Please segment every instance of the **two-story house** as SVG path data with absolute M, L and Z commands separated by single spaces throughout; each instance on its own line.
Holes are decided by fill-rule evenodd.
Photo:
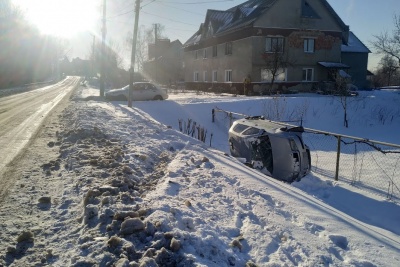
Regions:
M 252 85 L 268 86 L 273 78 L 276 86 L 275 90 L 287 90 L 310 91 L 316 88 L 319 82 L 332 79 L 332 73 L 341 70 L 341 74 L 346 72 L 353 67 L 342 62 L 342 46 L 348 46 L 350 30 L 341 19 L 326 0 L 250 0 L 224 11 L 208 10 L 204 22 L 200 26 L 198 30 L 184 45 L 185 82 L 188 87 L 204 90 L 211 88 L 223 88 L 227 91 L 234 86 L 241 92 L 245 78 L 249 78 Z

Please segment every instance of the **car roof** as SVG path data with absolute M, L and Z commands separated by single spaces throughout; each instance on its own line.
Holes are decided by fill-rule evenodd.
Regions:
M 264 130 L 267 132 L 271 133 L 284 132 L 303 132 L 304 128 L 300 126 L 300 127 L 291 126 L 291 127 L 264 119 L 261 117 L 249 117 L 247 118 L 241 119 L 236 121 L 235 123 L 239 123 L 247 126 L 256 128 Z
M 266 130 L 273 132 L 283 127 L 283 126 L 272 122 L 267 120 L 261 119 L 252 119 L 244 118 L 246 119 L 241 119 L 235 122 L 242 124 L 253 127 Z

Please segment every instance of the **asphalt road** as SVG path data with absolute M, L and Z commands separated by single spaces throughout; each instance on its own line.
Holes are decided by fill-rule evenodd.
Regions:
M 3 195 L 4 191 L 9 183 L 3 175 L 6 168 L 23 150 L 35 136 L 46 117 L 57 104 L 76 87 L 80 80 L 80 77 L 68 77 L 55 85 L 48 86 L 31 91 L 0 98 L 0 196 Z

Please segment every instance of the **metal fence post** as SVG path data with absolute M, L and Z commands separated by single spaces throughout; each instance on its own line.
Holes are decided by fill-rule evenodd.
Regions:
M 339 173 L 340 160 L 341 146 L 341 136 L 336 136 L 338 141 L 337 146 L 337 153 L 336 164 L 335 181 L 338 181 Z
M 232 112 L 229 113 L 230 122 L 230 126 L 232 126 L 232 121 L 233 119 Z
M 212 109 L 212 121 L 214 124 L 215 120 L 215 109 Z

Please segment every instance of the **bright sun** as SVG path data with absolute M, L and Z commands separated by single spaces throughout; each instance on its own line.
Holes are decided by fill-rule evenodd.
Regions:
M 50 34 L 62 37 L 70 37 L 79 32 L 89 30 L 94 30 L 96 21 L 99 20 L 98 7 L 100 1 L 96 0 L 14 0 L 14 4 L 20 6 L 26 13 L 28 20 L 37 26 L 42 33 L 46 34 Z

